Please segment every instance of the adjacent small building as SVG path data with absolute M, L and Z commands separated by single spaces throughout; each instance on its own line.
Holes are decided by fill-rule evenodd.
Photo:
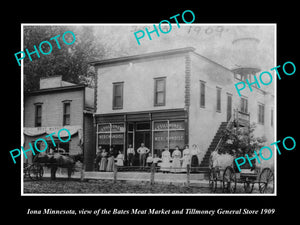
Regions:
M 40 90 L 28 92 L 24 94 L 24 127 L 23 131 L 24 137 L 24 149 L 30 149 L 29 142 L 34 146 L 34 142 L 39 138 L 44 138 L 47 142 L 48 147 L 46 150 L 47 154 L 51 151 L 57 152 L 68 155 L 74 155 L 84 153 L 85 166 L 86 164 L 88 169 L 92 169 L 87 166 L 91 166 L 94 159 L 94 155 L 89 154 L 94 152 L 95 146 L 93 121 L 94 103 L 94 89 L 86 87 L 84 84 L 75 84 L 68 82 L 62 80 L 62 76 L 51 76 L 53 77 L 41 78 L 40 81 Z M 67 128 L 70 132 L 72 136 L 70 141 L 65 143 L 58 141 L 57 132 L 62 128 Z M 55 131 L 56 135 L 53 135 L 56 147 L 54 146 L 50 138 L 51 137 L 44 137 Z M 27 152 L 28 159 L 24 160 L 30 163 L 32 161 L 32 152 Z M 37 146 L 41 149 L 45 148 L 42 146 Z M 43 144 L 43 142 L 38 142 L 38 145 Z

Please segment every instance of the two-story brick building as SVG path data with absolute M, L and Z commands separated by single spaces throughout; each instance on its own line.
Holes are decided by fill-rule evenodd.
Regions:
M 53 76 L 46 78 L 40 78 L 40 90 L 25 93 L 24 98 L 24 126 L 23 130 L 24 138 L 24 149 L 29 149 L 29 142 L 33 144 L 36 139 L 41 138 L 47 140 L 48 147 L 46 152 L 55 151 L 59 152 L 63 154 L 72 155 L 83 153 L 82 147 L 84 151 L 85 164 L 92 166 L 94 155 L 94 141 L 93 117 L 94 105 L 94 90 L 82 84 L 75 84 L 63 81 L 61 76 Z M 47 135 L 54 132 L 57 134 L 56 132 L 62 128 L 67 128 L 70 132 L 72 136 L 70 141 L 66 143 L 60 142 L 56 135 L 53 135 L 56 147 L 54 147 L 50 137 L 46 138 Z M 27 151 L 28 162 L 32 162 L 32 153 Z
M 274 115 L 274 95 L 257 88 L 252 92 L 246 90 L 240 98 L 235 89 L 234 84 L 246 78 L 252 79 L 260 70 L 256 68 L 239 68 L 233 71 L 195 52 L 194 48 L 188 47 L 184 48 L 97 61 L 90 63 L 96 67 L 96 109 L 95 113 L 96 133 L 96 147 L 100 145 L 107 149 L 111 146 L 126 153 L 129 144 L 132 144 L 135 150 L 139 147 L 142 142 L 155 154 L 159 154 L 166 145 L 171 151 L 178 145 L 182 150 L 185 144 L 196 145 L 200 148 L 199 161 L 208 160 L 204 156 L 208 150 L 212 151 L 212 144 L 216 144 L 214 137 L 221 125 L 226 123 L 234 116 L 238 116 L 241 125 L 245 122 L 250 123 L 254 122 L 258 125 L 255 134 L 259 136 L 265 135 L 269 143 L 274 142 Z

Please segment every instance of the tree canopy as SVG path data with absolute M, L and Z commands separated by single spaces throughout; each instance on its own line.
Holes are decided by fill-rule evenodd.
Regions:
M 55 75 L 62 75 L 63 80 L 75 83 L 85 83 L 91 86 L 91 77 L 93 77 L 94 71 L 87 63 L 93 58 L 99 58 L 103 57 L 104 51 L 103 47 L 96 44 L 93 27 L 89 26 L 24 26 L 24 52 L 26 48 L 30 52 L 34 52 L 34 44 L 39 52 L 40 58 L 35 54 L 31 54 L 32 61 L 30 61 L 27 54 L 24 60 L 24 91 L 31 91 L 39 89 L 39 83 L 40 77 L 49 77 Z M 66 45 L 62 39 L 62 35 L 67 31 L 71 31 L 75 34 L 76 40 L 72 45 Z M 39 44 L 43 41 L 49 41 L 52 46 L 52 52 L 46 56 L 42 54 L 39 49 Z M 45 52 L 50 52 L 50 46 L 46 44 L 43 44 L 41 49 Z M 61 48 L 59 49 L 55 41 L 50 38 L 60 35 L 57 39 Z M 72 35 L 65 35 L 66 40 L 73 38 Z
M 263 147 L 265 142 L 266 142 L 266 138 L 264 136 L 260 137 L 256 137 L 254 136 L 254 132 L 256 127 L 256 123 L 252 123 L 249 127 L 233 127 L 229 129 L 224 130 L 223 135 L 223 143 L 221 147 L 218 151 L 218 153 L 223 154 L 227 153 L 236 157 L 244 156 L 247 154 L 250 156 L 252 156 L 254 152 L 258 150 L 262 147 Z

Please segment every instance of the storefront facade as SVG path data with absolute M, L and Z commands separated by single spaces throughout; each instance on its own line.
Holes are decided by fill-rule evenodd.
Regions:
M 187 113 L 182 109 L 178 109 L 174 110 L 153 111 L 143 112 L 127 113 L 112 115 L 113 114 L 101 115 L 96 115 L 97 129 L 97 141 L 96 146 L 100 146 L 108 151 L 109 146 L 112 146 L 116 155 L 120 151 L 125 155 L 127 155 L 127 146 L 132 145 L 135 150 L 139 148 L 142 142 L 146 147 L 150 149 L 151 153 L 160 156 L 163 149 L 166 147 L 172 151 L 177 145 L 182 149 L 188 142 L 188 126 Z

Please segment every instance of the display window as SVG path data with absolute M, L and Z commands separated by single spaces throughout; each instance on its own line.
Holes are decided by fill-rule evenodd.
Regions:
M 110 146 L 112 146 L 114 151 L 114 155 L 118 155 L 118 151 L 124 151 L 125 139 L 125 124 L 123 123 L 104 123 L 102 124 L 98 124 L 97 131 L 97 136 L 98 136 L 97 140 L 97 144 L 98 148 L 100 146 L 107 151 L 109 150 Z
M 185 124 L 183 120 L 177 121 L 164 120 L 162 121 L 153 121 L 153 127 L 152 131 L 153 139 L 153 154 L 156 154 L 160 156 L 165 147 L 166 147 L 172 152 L 175 148 L 177 145 L 181 149 L 183 149 L 185 144 Z

